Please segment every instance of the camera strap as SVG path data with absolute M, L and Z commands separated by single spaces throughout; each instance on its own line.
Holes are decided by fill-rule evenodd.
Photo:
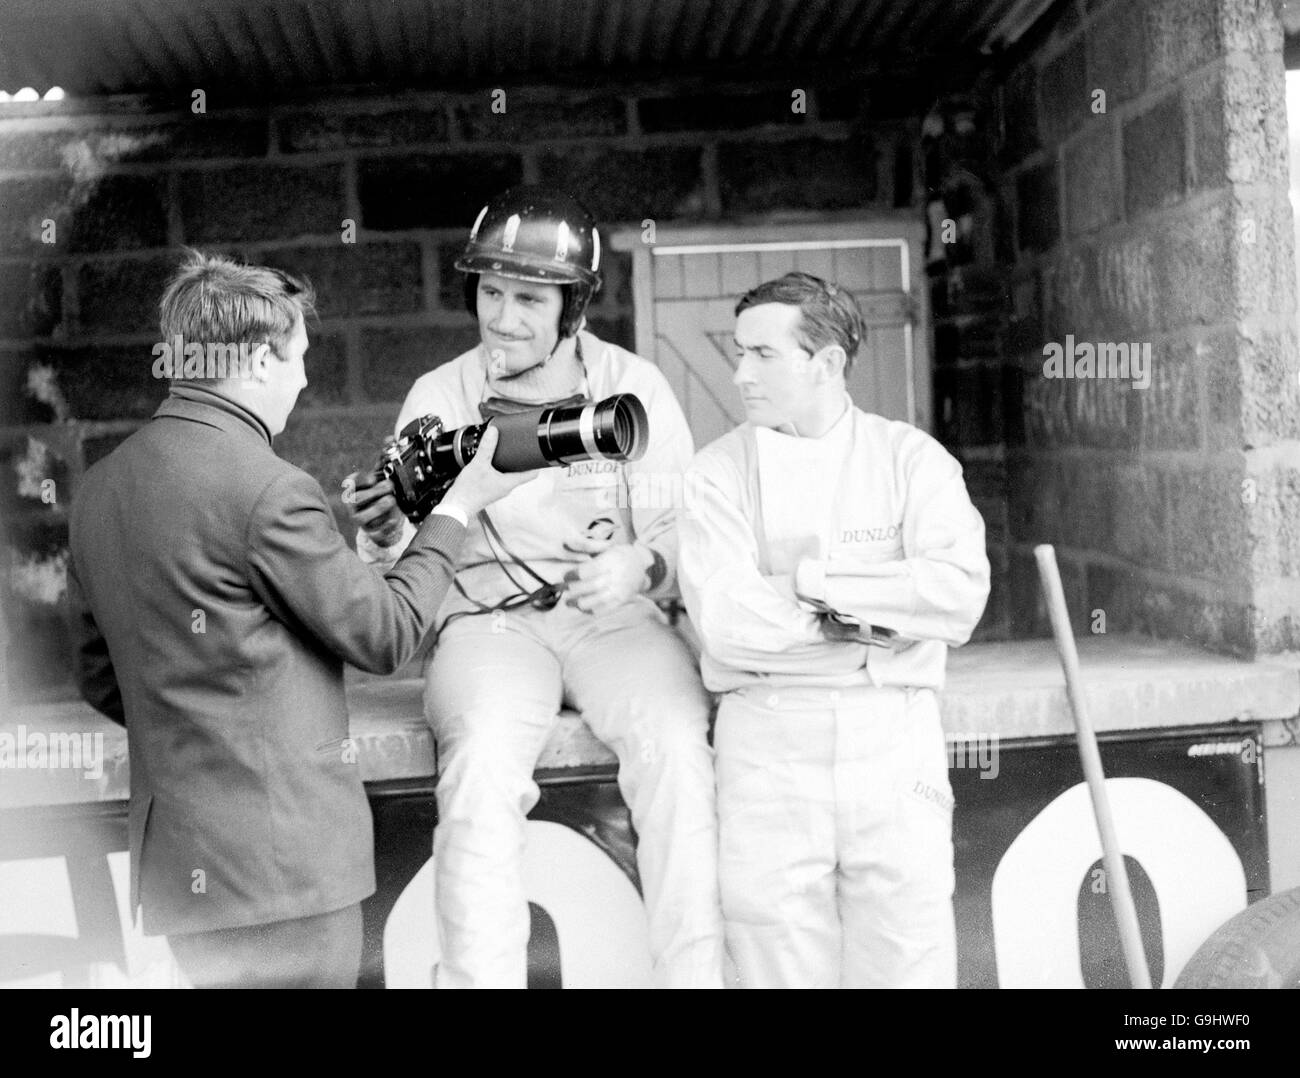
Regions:
M 480 510 L 478 515 L 486 531 L 494 543 L 519 567 L 540 584 L 542 588 L 552 588 L 556 586 L 541 576 L 511 550 L 507 545 L 486 510 Z M 497 564 L 501 564 L 499 557 Z
M 543 610 L 551 609 L 558 603 L 563 587 L 546 580 L 509 548 L 486 510 L 482 510 L 477 514 L 488 537 L 494 560 L 519 592 L 491 605 L 480 602 L 468 594 L 457 577 L 453 577 L 453 585 L 462 596 L 476 607 L 475 611 L 465 611 L 461 614 L 488 614 L 530 605 Z M 531 591 L 522 586 L 510 571 L 497 552 L 498 547 L 518 567 L 538 582 L 539 587 Z
M 442 627 L 459 617 L 487 614 L 519 608 L 526 605 L 546 611 L 557 605 L 563 592 L 563 585 L 549 582 L 509 548 L 486 510 L 480 510 L 477 515 L 483 527 L 494 561 L 518 591 L 495 604 L 486 604 L 468 594 L 457 576 L 453 576 L 452 584 L 459 594 L 477 609 L 470 611 L 460 611 L 448 616 Z M 496 416 L 532 410 L 540 406 L 536 403 L 520 402 L 486 395 L 489 387 L 485 384 L 484 397 L 479 404 L 480 417 L 485 422 Z M 563 400 L 546 402 L 545 406 L 554 407 L 575 404 L 585 404 L 591 401 L 590 382 L 580 340 L 575 336 L 575 356 L 583 374 L 581 391 Z M 512 562 L 537 582 L 538 587 L 530 591 L 515 578 L 498 552 L 498 548 Z

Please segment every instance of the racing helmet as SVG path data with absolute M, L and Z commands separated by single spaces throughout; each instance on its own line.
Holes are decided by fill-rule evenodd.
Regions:
M 564 297 L 559 322 L 560 339 L 576 334 L 589 302 L 600 287 L 600 238 L 593 216 L 580 201 L 559 190 L 541 186 L 515 186 L 496 196 L 480 210 L 463 253 L 455 260 L 454 268 L 465 273 L 464 293 L 467 309 L 476 316 L 478 275 L 486 272 L 532 282 L 560 285 Z

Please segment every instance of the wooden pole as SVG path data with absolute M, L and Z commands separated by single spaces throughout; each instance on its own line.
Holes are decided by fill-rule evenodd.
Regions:
M 1105 787 L 1105 781 L 1097 740 L 1086 711 L 1078 658 L 1053 547 L 1047 544 L 1036 546 L 1034 552 L 1066 681 L 1067 693 L 1078 737 L 1078 746 L 1084 773 L 1089 789 L 1102 845 L 1107 884 L 1118 926 L 1124 956 L 1132 987 L 1147 989 L 1152 988 L 1134 902 Z

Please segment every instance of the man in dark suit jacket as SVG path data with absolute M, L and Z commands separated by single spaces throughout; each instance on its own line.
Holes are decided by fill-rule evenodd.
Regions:
M 199 345 L 198 362 L 173 367 L 171 393 L 149 423 L 86 473 L 71 510 L 68 579 L 81 692 L 93 706 L 127 727 L 130 762 L 131 910 L 142 906 L 145 932 L 167 935 L 181 967 L 195 984 L 355 985 L 361 950 L 360 902 L 375 889 L 372 820 L 348 731 L 343 664 L 389 674 L 413 655 L 433 621 L 451 579 L 468 518 L 533 474 L 507 476 L 492 470 L 489 440 L 422 527 L 406 556 L 384 575 L 360 561 L 344 541 L 317 481 L 276 456 L 271 446 L 306 383 L 304 314 L 313 308 L 310 288 L 282 273 L 195 252 L 171 281 L 161 303 L 163 340 Z M 241 362 L 211 378 L 208 344 L 243 345 Z

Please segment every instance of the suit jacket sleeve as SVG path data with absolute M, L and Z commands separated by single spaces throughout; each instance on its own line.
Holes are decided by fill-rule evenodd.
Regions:
M 254 589 L 277 617 L 351 664 L 374 673 L 390 673 L 408 661 L 433 624 L 454 572 L 454 561 L 466 530 L 446 514 L 426 518 L 402 557 L 384 575 L 360 560 L 344 541 L 318 483 L 305 473 L 295 471 L 279 475 L 262 493 L 249 519 L 247 543 L 249 573 Z
M 70 551 L 67 566 L 67 610 L 73 645 L 74 674 L 81 696 L 97 710 L 118 724 L 125 725 L 125 715 L 120 690 L 106 641 L 99 629 L 82 591 L 73 558 Z

